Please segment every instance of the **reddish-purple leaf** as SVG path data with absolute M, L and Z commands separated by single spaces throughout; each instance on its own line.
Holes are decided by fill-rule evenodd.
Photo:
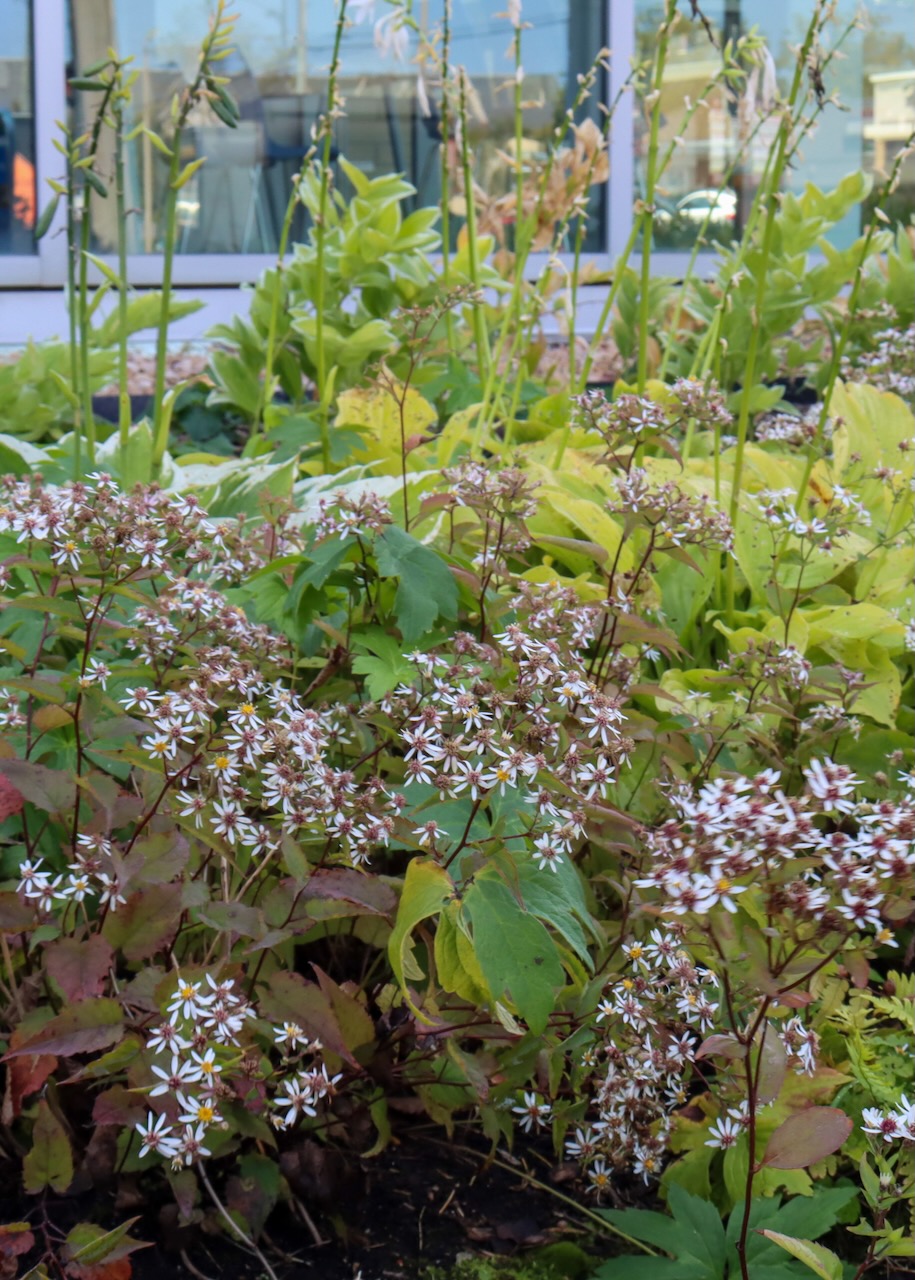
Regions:
M 145 1099 L 122 1085 L 115 1085 L 97 1095 L 93 1105 L 92 1118 L 96 1126 L 112 1125 L 131 1127 L 144 1119 L 147 1109 Z
M 0 1264 L 11 1264 L 11 1270 L 7 1269 L 6 1265 L 0 1265 L 0 1276 L 8 1276 L 15 1277 L 18 1273 L 18 1267 L 13 1260 L 17 1257 L 30 1251 L 35 1246 L 35 1239 L 28 1222 L 16 1222 L 0 1226 Z
M 68 1001 L 76 1002 L 101 995 L 113 958 L 113 952 L 108 942 L 98 934 L 78 940 L 72 937 L 58 939 L 47 946 L 44 953 L 46 970 L 59 986 Z
M 225 902 L 213 901 L 193 913 L 198 921 L 214 929 L 237 937 L 256 938 L 261 937 L 265 930 L 263 913 L 256 908 L 240 902 Z
M 700 1045 L 695 1055 L 697 1059 L 714 1056 L 730 1059 L 746 1058 L 747 1054 L 747 1046 L 743 1044 L 733 1035 L 729 1033 L 722 1033 L 709 1035 Z
M 769 1022 L 764 1022 L 762 1030 L 763 1038 L 760 1053 L 757 1093 L 758 1101 L 763 1105 L 775 1100 L 779 1093 L 787 1073 L 787 1053 L 775 1027 Z
M 795 1169 L 804 1168 L 816 1163 L 838 1149 L 850 1135 L 853 1127 L 852 1119 L 838 1107 L 814 1106 L 793 1114 L 773 1131 L 760 1167 L 770 1167 L 780 1169 Z
M 341 987 L 316 965 L 311 965 L 321 989 L 330 1003 L 347 1048 L 352 1052 L 364 1045 L 372 1043 L 375 1038 L 374 1024 L 364 1005 L 357 997 L 358 988 L 353 982 Z
M 40 1053 L 63 1056 L 93 1052 L 106 1048 L 120 1040 L 124 1033 L 123 1016 L 120 1005 L 113 999 L 94 999 L 77 1004 L 53 1018 L 21 1045 L 7 1051 L 2 1060 L 6 1061 L 18 1057 Z
M 0 892 L 0 932 L 9 933 L 15 933 L 30 930 L 35 927 L 35 914 L 34 907 L 20 899 L 16 893 L 11 891 Z
M 166 833 L 147 834 L 138 840 L 125 861 L 125 876 L 131 885 L 168 884 L 183 871 L 189 859 L 190 847 L 186 838 L 178 831 Z
M 2 1106 L 2 1122 L 8 1125 L 21 1114 L 23 1101 L 41 1088 L 57 1066 L 57 1059 L 54 1055 L 37 1054 L 13 1060 L 7 1065 L 6 1082 Z M 12 1048 L 16 1048 L 23 1038 L 18 1027 L 9 1040 Z
M 22 794 L 4 775 L 0 773 L 0 822 L 20 812 L 24 803 L 24 798 Z
M 51 813 L 59 813 L 73 808 L 76 796 L 76 786 L 71 773 L 54 770 L 33 762 L 16 759 L 0 759 L 0 771 L 24 798 L 41 810 Z
M 362 908 L 368 913 L 383 915 L 393 919 L 397 905 L 397 896 L 391 887 L 376 877 L 347 868 L 323 868 L 315 871 L 306 883 L 303 894 L 304 899 L 341 900 Z
M 266 1016 L 279 1023 L 288 1022 L 297 1023 L 310 1037 L 319 1039 L 326 1050 L 358 1066 L 347 1044 L 347 1037 L 340 1025 L 330 999 L 317 985 L 308 982 L 300 975 L 293 972 L 281 971 L 271 975 L 264 987 L 259 1001 L 260 1009 Z
M 138 963 L 151 957 L 169 944 L 177 931 L 183 910 L 181 882 L 160 885 L 151 885 L 130 895 L 126 903 L 107 915 L 102 932 L 114 949 L 122 951 L 128 961 Z

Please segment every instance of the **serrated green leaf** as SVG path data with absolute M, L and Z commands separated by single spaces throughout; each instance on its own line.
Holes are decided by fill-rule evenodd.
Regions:
M 457 614 L 458 592 L 455 580 L 443 557 L 396 526 L 389 526 L 376 540 L 376 554 L 379 574 L 399 580 L 394 606 L 397 623 L 405 642 L 413 642 L 431 629 L 439 616 L 454 620 Z

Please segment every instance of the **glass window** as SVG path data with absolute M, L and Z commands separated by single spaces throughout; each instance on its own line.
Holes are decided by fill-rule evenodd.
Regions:
M 0 54 L 0 254 L 35 253 L 36 245 L 33 234 L 36 218 L 36 183 L 31 41 L 32 11 L 31 0 L 0 0 L 0 32 L 3 36 L 3 48 Z
M 864 26 L 851 32 L 841 45 L 843 55 L 826 70 L 826 93 L 837 91 L 845 111 L 830 105 L 821 113 L 814 132 L 802 141 L 799 160 L 786 176 L 785 186 L 800 191 L 808 181 L 828 190 L 855 169 L 873 172 L 878 186 L 915 125 L 915 57 L 911 0 L 871 0 L 865 8 L 853 0 L 839 0 L 831 29 L 837 37 L 859 12 Z M 758 129 L 737 166 L 733 163 L 748 129 L 735 94 L 718 88 L 704 96 L 708 106 L 696 112 L 663 178 L 657 202 L 656 233 L 660 248 L 689 248 L 708 214 L 707 237 L 726 242 L 737 233 L 760 179 L 777 124 L 771 118 Z M 780 91 L 788 93 L 794 66 L 793 48 L 802 43 L 812 9 L 809 0 L 710 0 L 701 7 L 717 32 L 732 38 L 756 28 L 764 37 L 775 61 Z M 683 122 L 685 98 L 697 102 L 721 60 L 699 20 L 690 20 L 685 3 L 672 44 L 662 95 L 662 146 L 673 138 Z M 655 0 L 636 0 L 637 44 L 640 58 L 651 57 L 664 6 Z M 886 212 L 907 222 L 915 208 L 915 159 L 905 161 L 900 186 Z M 636 187 L 643 190 L 648 134 L 645 111 L 636 114 Z M 840 248 L 860 234 L 860 214 L 857 210 L 834 229 L 831 238 Z
M 234 54 L 221 65 L 242 115 L 234 131 L 203 111 L 188 129 L 185 142 L 188 159 L 206 155 L 206 163 L 182 191 L 179 207 L 179 253 L 275 252 L 292 178 L 310 144 L 310 131 L 324 106 L 337 7 L 328 0 L 237 0 Z M 340 85 L 346 111 L 335 127 L 334 149 L 371 176 L 391 171 L 403 171 L 416 188 L 415 206 L 438 203 L 440 193 L 440 96 L 432 84 L 428 91 L 430 114 L 424 114 L 417 86 L 418 39 L 413 32 L 402 63 L 378 53 L 371 21 L 350 26 L 342 40 Z M 73 65 L 78 69 L 95 61 L 112 45 L 121 56 L 132 55 L 139 76 L 133 91 L 132 119 L 168 136 L 171 96 L 191 76 L 211 6 L 204 0 L 71 0 Z M 543 144 L 575 95 L 578 73 L 585 71 L 605 40 L 606 0 L 525 0 L 524 17 L 533 27 L 523 33 L 526 138 Z M 451 62 L 466 67 L 482 109 L 470 132 L 478 181 L 489 193 L 502 194 L 509 186 L 508 166 L 499 154 L 513 136 L 511 28 L 494 0 L 453 0 Z M 161 250 L 159 215 L 165 191 L 166 160 L 143 138 L 132 144 L 128 167 L 131 253 Z M 93 229 L 98 249 L 111 252 L 115 243 L 114 212 L 105 201 L 93 201 Z M 604 247 L 604 187 L 594 187 L 588 249 Z M 441 24 L 443 0 L 421 0 L 412 9 L 423 30 L 432 34 Z M 599 121 L 600 84 L 589 112 Z M 302 211 L 293 236 L 303 235 Z M 376 17 L 391 12 L 386 5 L 378 5 Z

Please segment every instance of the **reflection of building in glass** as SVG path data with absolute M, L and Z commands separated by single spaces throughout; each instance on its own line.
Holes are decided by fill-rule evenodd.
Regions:
M 873 73 L 867 77 L 871 87 L 871 109 L 866 115 L 862 130 L 863 138 L 873 144 L 873 166 L 877 171 L 888 172 L 898 152 L 908 139 L 915 126 L 915 68 L 901 70 Z M 910 158 L 906 163 L 909 181 L 915 176 L 915 162 Z
M 36 192 L 34 158 L 34 131 L 31 96 L 30 60 L 23 56 L 0 56 L 0 252 L 30 250 L 30 231 L 35 221 Z

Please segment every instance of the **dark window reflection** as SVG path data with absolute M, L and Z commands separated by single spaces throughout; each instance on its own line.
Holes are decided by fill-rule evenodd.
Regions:
M 324 107 L 336 9 L 328 0 L 237 0 L 236 52 L 222 65 L 242 112 L 238 129 L 228 130 L 205 110 L 192 123 L 184 140 L 188 159 L 205 154 L 207 162 L 181 192 L 179 251 L 186 253 L 275 252 L 293 175 L 310 145 L 310 130 Z M 430 114 L 425 114 L 417 88 L 417 41 L 414 34 L 402 63 L 378 54 L 371 21 L 351 27 L 344 35 L 340 84 L 347 112 L 335 130 L 334 149 L 371 176 L 399 170 L 416 186 L 415 207 L 439 203 L 440 192 L 440 99 L 434 86 L 427 91 Z M 133 57 L 140 74 L 134 90 L 134 120 L 168 136 L 171 97 L 191 73 L 210 7 L 204 0 L 72 0 L 73 64 L 83 67 L 102 57 L 109 46 Z M 533 28 L 524 33 L 525 98 L 533 104 L 525 113 L 525 138 L 542 148 L 576 92 L 577 79 L 605 41 L 606 0 L 526 0 L 523 17 Z M 451 63 L 467 67 L 485 117 L 470 128 L 478 183 L 495 196 L 507 191 L 512 179 L 500 154 L 513 135 L 510 45 L 512 29 L 493 0 L 453 0 Z M 128 167 L 131 252 L 155 252 L 161 248 L 159 216 L 165 192 L 166 160 L 142 138 L 132 146 Z M 114 209 L 93 201 L 93 229 L 99 249 L 112 250 L 115 243 Z M 592 220 L 586 247 L 592 252 L 605 246 L 604 187 L 595 187 L 591 199 Z M 412 7 L 418 20 L 429 33 L 440 25 L 443 0 L 421 0 Z M 600 83 L 589 112 L 600 121 L 596 99 L 604 89 Z M 304 234 L 304 214 L 300 211 L 293 235 Z M 102 150 L 99 168 L 111 163 Z M 390 11 L 379 3 L 375 17 Z
M 31 0 L 0 0 L 0 152 L 0 254 L 22 254 L 36 251 L 33 231 L 36 219 L 36 183 L 31 41 Z

